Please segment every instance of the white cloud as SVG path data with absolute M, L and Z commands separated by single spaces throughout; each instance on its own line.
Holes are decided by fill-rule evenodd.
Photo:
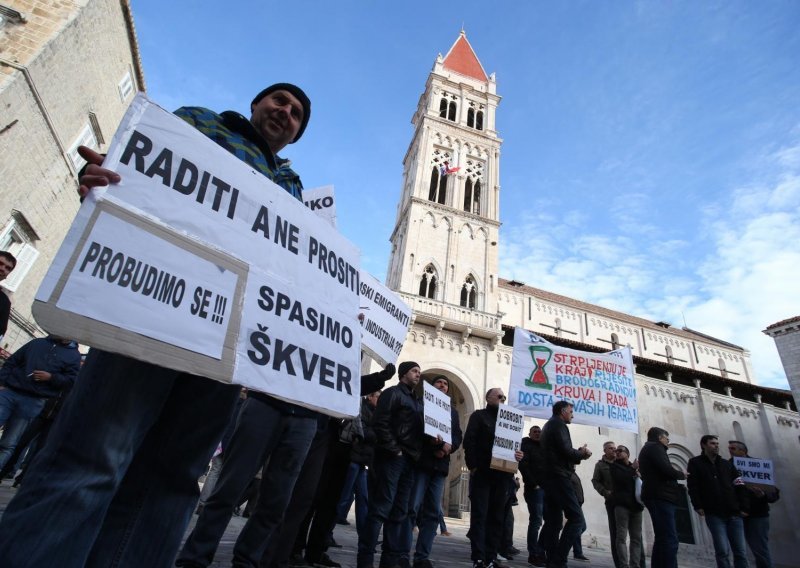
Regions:
M 560 224 L 551 216 L 528 212 L 525 226 L 505 227 L 501 244 L 501 273 L 537 287 L 649 319 L 669 321 L 675 325 L 683 325 L 684 316 L 689 327 L 750 349 L 757 383 L 787 389 L 786 378 L 772 339 L 760 332 L 771 323 L 800 314 L 797 288 L 800 272 L 800 143 L 766 156 L 760 178 L 731 191 L 727 200 L 697 205 L 699 219 L 693 239 L 658 240 L 665 231 L 640 222 L 648 209 L 648 197 L 640 193 L 621 195 L 610 205 L 608 214 L 615 218 L 617 234 L 608 234 L 586 222 L 587 216 L 578 209 L 567 213 Z

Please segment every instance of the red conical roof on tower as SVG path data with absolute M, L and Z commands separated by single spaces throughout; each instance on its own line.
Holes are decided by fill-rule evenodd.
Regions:
M 458 73 L 484 82 L 488 80 L 487 76 L 471 45 L 467 39 L 464 31 L 462 30 L 458 38 L 444 58 L 443 63 L 444 67 Z

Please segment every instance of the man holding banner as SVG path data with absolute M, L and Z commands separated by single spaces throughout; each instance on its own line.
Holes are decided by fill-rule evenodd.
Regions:
M 464 436 L 465 463 L 470 471 L 470 481 L 469 494 L 471 503 L 469 536 L 471 545 L 471 556 L 474 568 L 487 568 L 501 565 L 496 557 L 502 536 L 506 512 L 510 504 L 510 488 L 513 482 L 513 473 L 492 469 L 492 456 L 500 406 L 507 398 L 501 388 L 492 388 L 486 394 L 486 408 L 472 412 Z M 524 457 L 518 446 L 513 452 L 515 458 L 518 462 Z
M 23 487 L 7 508 L 1 523 L 3 536 L 0 554 L 6 564 L 18 567 L 53 565 L 67 567 L 113 561 L 118 565 L 165 566 L 171 563 L 198 498 L 198 480 L 212 456 L 239 396 L 241 388 L 109 352 L 93 349 L 48 441 L 27 474 Z M 250 120 L 232 111 L 219 114 L 199 107 L 183 107 L 174 113 L 243 162 L 300 200 L 302 186 L 298 175 L 275 154 L 301 137 L 310 119 L 310 100 L 298 86 L 282 83 L 267 87 L 252 100 Z M 95 187 L 120 183 L 120 175 L 102 167 L 103 157 L 82 146 L 79 153 L 90 163 L 79 180 L 82 197 Z M 301 431 L 294 432 L 292 460 L 299 467 L 315 429 L 314 413 L 275 399 L 277 419 L 293 414 L 290 409 L 308 413 Z M 287 500 L 295 479 L 287 479 L 283 487 Z
M 750 513 L 744 520 L 745 538 L 756 560 L 756 568 L 772 568 L 771 554 L 769 548 L 769 504 L 778 501 L 780 494 L 779 488 L 771 484 L 775 482 L 771 479 L 765 483 L 744 483 L 750 495 Z M 761 469 L 769 463 L 771 471 L 771 461 L 754 459 L 748 454 L 748 449 L 745 443 L 733 440 L 728 442 L 728 448 L 733 464 L 745 475 L 745 466 L 752 464 Z
M 580 537 L 585 521 L 581 507 L 570 479 L 575 469 L 575 465 L 591 457 L 592 453 L 585 444 L 579 449 L 573 448 L 568 426 L 572 421 L 574 412 L 572 403 L 562 400 L 555 403 L 552 408 L 552 416 L 544 426 L 541 441 L 544 448 L 546 469 L 549 473 L 545 480 L 545 509 L 543 533 L 542 538 L 547 558 L 547 566 L 554 568 L 566 567 L 568 554 L 576 539 Z M 562 530 L 562 514 L 567 520 Z

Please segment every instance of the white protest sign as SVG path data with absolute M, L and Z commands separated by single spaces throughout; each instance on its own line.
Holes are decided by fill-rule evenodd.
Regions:
M 771 460 L 746 457 L 733 457 L 734 465 L 741 474 L 741 479 L 746 483 L 760 484 L 774 486 L 775 480 L 773 465 Z
M 315 188 L 302 190 L 303 202 L 309 209 L 328 221 L 333 227 L 337 226 L 336 208 L 334 198 L 334 187 L 331 185 Z
M 515 328 L 511 378 L 509 392 L 509 403 L 531 417 L 548 418 L 552 415 L 552 405 L 559 400 L 567 400 L 574 405 L 574 423 L 596 426 L 611 427 L 638 433 L 638 414 L 635 382 L 631 352 L 629 347 L 605 353 L 594 353 L 574 350 L 555 345 L 532 333 L 520 328 Z
M 450 397 L 426 381 L 423 381 L 424 393 L 423 391 L 424 401 L 423 407 L 424 415 L 424 433 L 433 437 L 440 436 L 443 441 L 449 444 L 452 444 L 451 416 Z
M 520 449 L 521 441 L 523 436 L 524 420 L 524 413 L 517 409 L 507 404 L 500 404 L 496 422 L 494 443 L 492 449 L 492 458 L 509 461 L 516 463 L 515 451 Z
M 412 310 L 400 297 L 368 273 L 362 270 L 360 276 L 360 299 L 359 316 L 362 326 L 362 349 L 384 366 L 390 363 L 395 363 L 403 346 L 411 321 Z
M 168 367 L 234 383 L 337 416 L 354 416 L 359 410 L 360 388 L 359 251 L 333 228 L 285 191 L 179 118 L 154 105 L 141 94 L 133 100 L 112 142 L 103 166 L 118 172 L 123 181 L 106 189 L 96 189 L 84 203 L 37 294 L 33 312 L 44 329 L 101 348 Z

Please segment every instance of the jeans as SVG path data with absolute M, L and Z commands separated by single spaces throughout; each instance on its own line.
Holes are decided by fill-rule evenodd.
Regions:
M 654 539 L 651 560 L 651 568 L 677 568 L 677 556 L 679 544 L 675 522 L 675 505 L 671 502 L 659 499 L 645 499 L 645 505 L 651 517 L 654 533 Z
M 612 557 L 615 568 L 621 568 L 621 563 L 618 551 L 617 542 L 617 523 L 615 513 L 615 506 L 607 501 L 605 504 L 607 514 L 609 533 L 610 544 L 612 555 Z M 638 568 L 639 564 L 633 564 L 634 568 Z
M 222 468 L 223 460 L 223 454 L 218 454 L 211 459 L 211 466 L 206 476 L 199 498 L 199 502 L 202 506 L 213 491 Z
M 476 561 L 481 560 L 486 564 L 494 560 L 501 543 L 507 510 L 510 506 L 509 489 L 509 480 L 511 474 L 494 470 L 478 468 L 470 474 L 469 495 L 471 504 L 469 537 L 471 544 L 471 560 Z
M 569 551 L 583 532 L 585 525 L 585 519 L 570 478 L 556 475 L 551 475 L 547 480 L 544 487 L 545 493 L 544 524 L 542 531 L 542 539 L 549 564 L 566 565 Z M 562 530 L 562 517 L 566 517 L 567 521 Z
M 91 350 L 71 393 L 58 416 L 45 446 L 38 452 L 26 474 L 25 482 L 8 506 L 0 524 L 0 556 L 7 565 L 20 568 L 52 565 L 55 558 L 61 568 L 92 566 L 168 566 L 172 561 L 200 494 L 197 479 L 202 475 L 217 445 L 240 392 L 240 388 L 98 350 Z
M 242 406 L 236 428 L 227 448 L 223 466 L 214 490 L 207 500 L 192 532 L 187 539 L 178 557 L 177 564 L 209 565 L 212 561 L 221 538 L 245 489 L 261 467 L 269 460 L 263 471 L 256 507 L 238 537 L 233 552 L 233 566 L 258 566 L 259 561 L 276 528 L 280 524 L 316 429 L 317 421 L 315 417 L 300 417 L 282 413 L 280 409 L 263 399 L 251 396 Z
M 584 556 L 583 552 L 581 536 L 586 531 L 587 527 L 585 520 L 581 526 L 580 532 L 575 539 L 572 547 L 573 553 L 574 558 L 582 557 Z
M 359 472 L 360 465 L 352 462 L 348 467 L 348 471 L 339 501 L 337 505 L 336 516 L 336 520 L 346 520 L 349 511 L 354 501 L 355 484 L 357 476 Z
M 356 514 L 356 526 L 358 534 L 362 533 L 366 524 L 369 502 L 368 483 L 367 479 L 368 475 L 367 469 L 363 466 L 359 466 L 359 470 L 354 483 Z
M 746 555 L 746 548 L 743 519 L 739 516 L 730 516 L 726 517 L 705 513 L 705 519 L 713 540 L 717 568 L 731 568 L 730 553 L 733 552 L 735 568 L 748 568 L 748 561 Z
M 615 526 L 616 541 L 613 543 L 618 552 L 619 564 L 620 568 L 638 568 L 641 562 L 642 540 L 642 511 L 634 511 L 618 505 L 615 509 Z M 629 547 L 627 542 L 625 542 L 630 534 L 630 540 Z
M 383 526 L 383 550 L 380 565 L 391 566 L 397 564 L 403 552 L 403 548 L 406 544 L 403 540 L 403 525 L 408 522 L 408 506 L 414 482 L 415 470 L 413 461 L 405 455 L 387 455 L 378 453 L 375 457 L 374 468 L 375 485 L 371 488 L 369 510 L 363 533 L 359 533 L 357 564 L 358 568 L 373 567 L 374 553 L 381 529 Z M 406 554 L 410 547 L 406 548 Z
M 4 467 L 12 454 L 29 423 L 40 414 L 47 399 L 30 395 L 8 388 L 0 390 L 0 426 L 4 426 L 3 434 L 0 438 L 0 470 Z
M 529 521 L 527 533 L 527 550 L 530 555 L 539 555 L 544 554 L 538 544 L 538 535 L 543 522 L 544 490 L 540 487 L 533 489 L 526 489 L 524 496 L 529 512 Z
M 429 558 L 439 522 L 439 516 L 441 509 L 441 501 L 444 490 L 446 475 L 440 473 L 417 469 L 415 476 L 415 483 L 412 491 L 409 521 L 404 529 L 407 533 L 406 537 L 410 546 L 412 527 L 416 525 L 419 529 L 413 562 L 421 561 Z
M 770 524 L 768 515 L 764 517 L 748 517 L 744 519 L 744 527 L 746 540 L 755 558 L 757 568 L 772 568 L 772 564 L 768 541 Z

